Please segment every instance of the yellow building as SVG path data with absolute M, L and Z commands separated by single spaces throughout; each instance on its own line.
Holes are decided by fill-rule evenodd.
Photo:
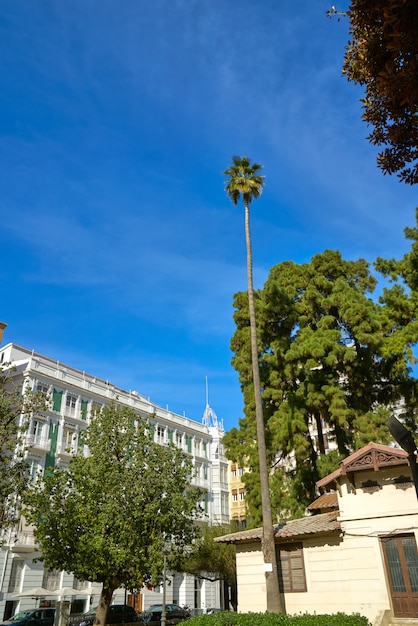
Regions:
M 246 529 L 246 519 L 247 509 L 245 497 L 245 487 L 242 478 L 245 470 L 237 463 L 229 461 L 228 467 L 229 473 L 229 487 L 230 495 L 229 504 L 230 518 L 231 522 L 236 522 L 238 529 Z

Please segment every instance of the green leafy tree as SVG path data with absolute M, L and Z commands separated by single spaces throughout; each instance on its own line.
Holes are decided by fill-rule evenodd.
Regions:
M 404 232 L 407 239 L 411 241 L 411 249 L 400 260 L 378 258 L 375 263 L 375 267 L 387 281 L 379 300 L 385 309 L 389 324 L 395 331 L 388 336 L 385 346 L 387 356 L 394 353 L 399 355 L 399 369 L 402 370 L 402 362 L 407 361 L 414 365 L 418 362 L 414 350 L 418 340 L 418 208 L 416 214 L 416 227 L 407 227 Z M 402 408 L 402 416 L 409 430 L 416 433 L 418 416 L 416 402 L 416 387 L 414 379 L 403 381 L 402 392 L 405 402 Z
M 390 408 L 406 400 L 405 409 L 414 412 L 416 403 L 412 393 L 416 383 L 411 374 L 413 335 L 404 333 L 405 322 L 384 304 L 371 299 L 377 283 L 364 260 L 344 261 L 339 252 L 329 251 L 313 256 L 310 263 L 299 265 L 289 261 L 274 266 L 264 287 L 256 296 L 261 380 L 266 428 L 267 455 L 271 478 L 272 503 L 276 512 L 287 517 L 299 516 L 316 494 L 316 481 L 331 469 L 326 453 L 329 439 L 335 444 L 336 450 L 331 459 L 335 462 L 369 441 L 388 443 L 390 436 L 385 425 Z M 239 427 L 227 433 L 224 439 L 229 457 L 252 470 L 243 476 L 246 486 L 249 517 L 253 525 L 260 525 L 259 504 L 255 487 L 257 469 L 249 354 L 248 313 L 245 296 L 240 293 L 235 296 L 235 320 L 237 327 L 231 345 L 234 354 L 233 365 L 238 371 L 245 401 L 245 417 L 240 420 Z
M 271 570 L 266 567 L 266 586 L 267 610 L 271 612 L 282 612 L 282 606 L 279 587 L 269 486 L 269 474 L 267 462 L 265 435 L 265 425 L 261 393 L 256 318 L 254 299 L 253 278 L 253 270 L 249 206 L 253 199 L 259 198 L 262 192 L 264 181 L 264 176 L 260 175 L 261 165 L 257 163 L 253 163 L 246 157 L 234 156 L 230 167 L 222 173 L 228 177 L 225 183 L 225 189 L 233 204 L 237 205 L 241 196 L 244 204 L 245 224 L 245 235 L 247 255 L 247 271 L 248 301 L 250 332 L 250 346 L 252 373 L 252 387 L 255 406 L 256 439 L 257 443 L 263 530 L 262 547 L 264 562 L 270 566 Z
M 381 148 L 377 161 L 379 166 L 385 174 L 397 173 L 401 181 L 411 184 L 418 183 L 418 3 L 414 0 L 352 0 L 349 6 L 348 14 L 350 22 L 350 40 L 346 49 L 343 71 L 349 80 L 365 87 L 365 96 L 362 100 L 363 108 L 363 118 L 373 129 L 368 138 L 371 143 Z
M 199 491 L 190 487 L 192 465 L 190 457 L 172 445 L 163 446 L 151 441 L 148 423 L 129 408 L 112 404 L 96 416 L 85 431 L 86 455 L 79 453 L 71 459 L 68 469 L 56 467 L 46 473 L 42 480 L 33 485 L 24 502 L 24 513 L 27 519 L 35 525 L 35 535 L 40 547 L 44 566 L 48 569 L 61 569 L 75 574 L 78 579 L 103 583 L 95 624 L 104 626 L 107 611 L 114 591 L 121 586 L 134 590 L 145 584 L 155 584 L 160 579 L 163 566 L 163 548 L 166 541 L 171 541 L 174 553 L 189 545 L 194 535 L 194 519 L 199 509 Z
M 177 565 L 178 571 L 186 572 L 194 575 L 200 578 L 212 581 L 220 580 L 223 582 L 225 607 L 220 607 L 228 610 L 230 601 L 235 611 L 237 608 L 237 589 L 236 566 L 236 550 L 234 545 L 223 543 L 215 543 L 214 538 L 233 532 L 232 526 L 216 525 L 209 525 L 205 524 L 197 528 L 197 536 L 189 551 L 185 552 L 182 559 Z
M 22 381 L 16 382 L 16 369 L 5 363 L 0 370 L 0 530 L 4 530 L 14 524 L 17 520 L 17 513 L 16 504 L 19 497 L 23 492 L 27 483 L 26 476 L 27 464 L 24 457 L 25 453 L 25 448 L 22 434 L 26 429 L 31 412 L 44 408 L 44 398 L 38 394 L 32 392 L 28 389 L 22 389 Z

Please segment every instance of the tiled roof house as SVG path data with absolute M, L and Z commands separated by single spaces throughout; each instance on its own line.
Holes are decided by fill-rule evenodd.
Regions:
M 289 614 L 306 613 L 359 613 L 366 616 L 376 626 L 392 623 L 395 618 L 412 620 L 418 625 L 418 555 L 417 550 L 418 520 L 418 503 L 406 452 L 396 448 L 370 443 L 344 460 L 336 471 L 319 481 L 318 487 L 327 491 L 308 507 L 308 515 L 301 519 L 280 522 L 275 528 L 276 551 L 284 609 Z M 223 536 L 216 540 L 236 544 L 238 591 L 238 611 L 266 611 L 265 566 L 261 550 L 262 528 L 257 528 Z

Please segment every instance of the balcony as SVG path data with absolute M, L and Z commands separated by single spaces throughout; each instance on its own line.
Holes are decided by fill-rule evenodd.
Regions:
M 50 439 L 31 434 L 26 434 L 25 439 L 25 446 L 32 450 L 36 450 L 44 452 L 48 452 L 50 449 Z
M 194 476 L 193 478 L 192 476 L 191 484 L 194 486 L 203 488 L 208 489 L 209 487 L 209 482 L 208 478 L 204 478 L 199 476 Z
M 19 553 L 28 553 L 33 552 L 36 548 L 34 535 L 32 531 L 22 531 L 18 532 L 12 533 L 9 544 L 12 552 Z
M 72 420 L 84 421 L 82 412 L 80 408 L 65 406 L 64 409 L 64 415 L 66 418 L 70 418 Z
M 74 455 L 77 451 L 77 447 L 74 443 L 70 444 L 63 442 L 57 442 L 56 454 L 65 457 L 70 457 Z

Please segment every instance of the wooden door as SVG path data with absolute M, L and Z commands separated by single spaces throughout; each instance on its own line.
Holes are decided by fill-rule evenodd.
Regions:
M 413 534 L 388 537 L 382 539 L 385 562 L 390 588 L 394 616 L 402 618 L 413 618 L 418 617 L 418 555 L 415 536 Z
M 142 594 L 138 593 L 134 594 L 128 594 L 127 600 L 127 604 L 134 607 L 134 608 L 138 613 L 142 611 L 143 609 L 143 598 Z

